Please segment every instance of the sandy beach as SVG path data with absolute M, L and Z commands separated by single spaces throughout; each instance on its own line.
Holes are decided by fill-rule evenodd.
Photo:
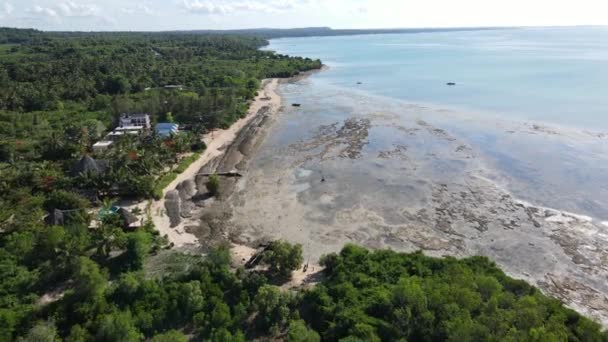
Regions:
M 277 88 L 279 84 L 280 79 L 268 79 L 263 81 L 261 90 L 251 104 L 246 116 L 235 123 L 227 129 L 219 129 L 204 135 L 203 140 L 207 147 L 199 159 L 190 165 L 186 171 L 178 175 L 178 177 L 165 188 L 163 192 L 163 199 L 156 201 L 152 201 L 133 205 L 149 211 L 150 216 L 156 228 L 162 236 L 166 236 L 169 242 L 178 248 L 189 247 L 195 247 L 199 245 L 198 237 L 184 230 L 186 226 L 197 223 L 197 219 L 185 220 L 178 225 L 172 227 L 166 208 L 165 197 L 169 192 L 174 190 L 183 182 L 187 180 L 194 180 L 202 168 L 213 159 L 223 154 L 226 147 L 232 143 L 240 131 L 245 127 L 259 114 L 261 109 L 266 107 L 270 109 L 264 113 L 271 114 L 277 114 L 281 107 L 281 98 L 277 92 Z

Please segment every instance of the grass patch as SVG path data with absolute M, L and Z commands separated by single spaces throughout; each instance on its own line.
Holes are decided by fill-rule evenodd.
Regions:
M 147 279 L 161 279 L 172 276 L 174 277 L 186 274 L 198 265 L 200 265 L 203 261 L 203 257 L 183 253 L 172 250 L 163 250 L 157 254 L 148 258 L 144 267 L 144 273 Z
M 197 160 L 201 157 L 201 153 L 195 153 L 181 160 L 176 168 L 172 171 L 164 175 L 158 179 L 155 187 L 153 196 L 155 200 L 160 200 L 163 195 L 163 190 L 177 178 L 179 174 L 180 174 L 187 170 L 189 166 L 193 164 Z

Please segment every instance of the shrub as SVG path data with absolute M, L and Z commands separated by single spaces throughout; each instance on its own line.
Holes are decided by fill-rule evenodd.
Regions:
M 302 250 L 302 244 L 297 244 L 293 245 L 288 242 L 282 241 L 274 241 L 263 254 L 262 257 L 263 262 L 269 265 L 271 272 L 282 277 L 290 277 L 292 271 L 299 269 L 302 265 L 303 261 Z
M 195 153 L 188 157 L 183 159 L 178 165 L 175 170 L 166 174 L 158 179 L 154 188 L 152 195 L 154 199 L 158 200 L 162 199 L 164 189 L 176 179 L 178 175 L 186 171 L 190 165 L 200 158 L 201 155 L 199 153 Z
M 63 210 L 85 209 L 89 207 L 90 205 L 89 201 L 85 198 L 75 193 L 63 190 L 58 190 L 51 193 L 46 201 L 44 206 L 48 210 L 58 209 Z
M 206 186 L 209 192 L 212 196 L 218 196 L 219 194 L 220 183 L 219 182 L 219 176 L 215 174 L 210 176 L 206 184 Z

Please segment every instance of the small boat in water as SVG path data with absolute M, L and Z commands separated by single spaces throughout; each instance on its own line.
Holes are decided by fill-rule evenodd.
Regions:
M 302 105 L 298 103 L 293 103 L 292 106 L 295 107 L 299 107 Z
M 454 86 L 457 84 L 454 82 L 448 82 L 447 85 L 450 86 Z

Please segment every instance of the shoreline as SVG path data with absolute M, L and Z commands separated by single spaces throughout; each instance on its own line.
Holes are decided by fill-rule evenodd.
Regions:
M 269 239 L 283 238 L 293 243 L 302 243 L 307 257 L 313 264 L 317 263 L 316 253 L 335 252 L 347 241 L 373 248 L 383 248 L 383 244 L 376 244 L 375 232 L 363 226 L 369 217 L 376 217 L 374 225 L 385 226 L 389 230 L 406 230 L 407 234 L 401 238 L 393 232 L 390 239 L 397 238 L 388 246 L 404 252 L 412 246 L 425 250 L 429 256 L 452 255 L 458 257 L 485 255 L 501 266 L 505 273 L 517 279 L 524 279 L 542 289 L 546 293 L 565 302 L 569 306 L 594 318 L 608 326 L 607 310 L 598 297 L 604 292 L 592 282 L 583 281 L 587 276 L 576 277 L 578 266 L 596 262 L 596 256 L 586 247 L 587 241 L 571 235 L 577 231 L 591 232 L 596 222 L 578 214 L 529 203 L 512 196 L 512 192 L 495 181 L 482 177 L 470 187 L 445 189 L 437 188 L 436 193 L 442 204 L 436 204 L 450 215 L 421 220 L 418 224 L 425 232 L 413 231 L 411 227 L 386 223 L 380 213 L 364 206 L 354 207 L 342 214 L 353 220 L 351 229 L 330 224 L 318 231 L 320 240 L 310 239 L 308 233 L 296 227 L 307 225 L 306 219 L 296 214 L 305 207 L 281 207 L 286 194 L 293 194 L 293 189 L 254 196 L 255 201 L 268 202 L 253 211 L 245 212 L 250 225 L 259 224 L 259 230 L 240 227 L 243 215 L 235 220 L 235 209 L 250 201 L 246 193 L 258 192 L 256 175 L 247 173 L 243 182 L 224 180 L 220 188 L 227 189 L 219 202 L 212 199 L 200 200 L 193 198 L 186 200 L 197 212 L 172 229 L 165 209 L 165 199 L 152 204 L 154 222 L 161 235 L 167 235 L 176 248 L 187 250 L 194 247 L 198 253 L 201 247 L 219 242 L 230 242 L 235 265 L 252 254 L 259 243 Z M 283 99 L 276 91 L 280 83 L 299 81 L 317 70 L 300 74 L 296 78 L 271 80 L 272 90 L 265 83 L 263 91 L 272 92 L 271 97 L 261 91 L 251 108 L 256 109 L 243 118 L 208 143 L 214 145 L 195 163 L 165 190 L 165 195 L 187 180 L 194 181 L 200 190 L 206 180 L 196 176 L 198 172 L 228 171 L 241 168 L 247 169 L 247 164 L 258 152 L 257 148 L 280 111 Z M 484 200 L 498 205 L 499 214 L 484 218 L 493 208 L 482 204 L 477 210 L 477 203 L 458 203 L 463 190 L 473 199 L 482 191 Z M 283 182 L 286 169 L 276 173 L 262 174 L 262 182 Z M 270 101 L 261 99 L 267 97 L 280 101 L 269 111 L 259 112 Z M 438 133 L 438 128 L 421 121 L 419 130 Z M 331 203 L 338 196 L 330 191 L 321 197 L 322 202 Z M 292 286 L 299 286 L 309 275 L 299 271 L 294 273 L 298 281 Z M 510 235 L 519 231 L 530 236 L 527 241 Z M 525 253 L 538 260 L 538 265 L 530 265 L 526 260 Z M 549 259 L 561 260 L 559 267 L 549 267 Z M 435 135 L 433 139 L 452 141 L 443 133 Z M 275 218 L 264 216 L 266 210 L 260 208 L 268 208 L 268 212 L 274 212 Z M 565 252 L 547 252 L 554 245 Z M 314 225 L 308 225 L 307 230 L 315 231 Z M 473 221 L 468 222 L 467 215 L 473 215 Z M 441 228 L 445 223 L 453 228 Z M 533 231 L 541 229 L 541 236 Z M 509 194 L 507 199 L 500 197 Z
M 500 183 L 477 172 L 494 169 L 462 139 L 437 125 L 423 121 L 420 111 L 411 117 L 393 116 L 391 111 L 379 113 L 370 99 L 363 99 L 361 103 L 348 97 L 339 100 L 315 91 L 314 97 L 302 101 L 319 102 L 308 108 L 309 112 L 330 106 L 332 101 L 340 101 L 339 111 L 345 115 L 329 119 L 335 123 L 322 122 L 320 112 L 309 117 L 294 116 L 287 126 L 304 128 L 305 132 L 293 128 L 280 137 L 294 136 L 291 146 L 267 146 L 261 156 L 263 163 L 250 170 L 243 182 L 247 187 L 236 193 L 232 200 L 233 210 L 226 228 L 236 230 L 239 238 L 231 241 L 252 247 L 268 239 L 282 239 L 303 245 L 305 258 L 315 262 L 320 254 L 336 252 L 348 242 L 375 249 L 390 248 L 402 252 L 424 250 L 427 255 L 439 257 L 449 255 L 460 258 L 483 255 L 497 263 L 505 273 L 515 278 L 526 280 L 554 298 L 608 326 L 608 305 L 602 301 L 608 289 L 599 279 L 608 271 L 601 263 L 608 255 L 600 248 L 605 238 L 598 221 L 574 212 L 526 202 Z M 452 159 L 463 165 L 471 165 L 456 175 L 456 179 L 443 181 L 425 174 L 425 168 Z M 375 146 L 379 151 L 362 148 L 378 133 L 374 127 L 389 127 L 400 134 L 401 145 Z M 374 165 L 382 165 L 396 171 L 386 175 Z
M 282 82 L 280 78 L 264 79 L 260 90 L 250 106 L 246 116 L 240 119 L 228 128 L 213 131 L 204 135 L 203 140 L 207 147 L 199 159 L 192 164 L 163 190 L 163 196 L 161 200 L 151 200 L 144 204 L 156 230 L 163 236 L 167 237 L 169 243 L 176 248 L 195 247 L 200 245 L 198 238 L 185 230 L 185 226 L 196 220 L 187 220 L 172 228 L 166 208 L 166 197 L 168 193 L 174 190 L 184 181 L 193 180 L 202 168 L 215 158 L 222 155 L 226 146 L 232 144 L 239 133 L 244 128 L 256 117 L 264 106 L 269 106 L 271 113 L 275 115 L 280 111 L 282 104 L 282 98 L 277 92 L 278 85 Z

